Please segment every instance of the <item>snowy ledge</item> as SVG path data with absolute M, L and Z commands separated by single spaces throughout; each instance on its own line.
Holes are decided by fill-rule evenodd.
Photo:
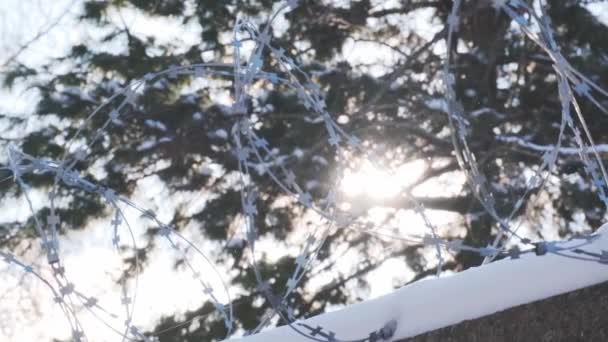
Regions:
M 341 310 L 316 316 L 309 319 L 297 322 L 313 327 L 321 326 L 326 331 L 335 332 L 338 339 L 360 339 L 380 329 L 393 319 L 397 322 L 397 328 L 392 340 L 410 337 L 468 320 L 480 318 L 506 309 L 597 284 L 608 280 L 608 265 L 593 261 L 583 261 L 552 254 L 540 256 L 527 254 L 518 259 L 505 259 L 480 267 L 472 268 L 462 272 L 442 278 L 422 280 L 404 287 L 384 296 L 349 306 Z M 300 335 L 287 326 L 283 326 L 254 335 L 229 341 L 254 342 L 312 341 Z M 608 250 L 608 224 L 604 224 L 597 232 L 600 236 L 582 248 L 586 251 L 600 253 L 604 250 Z M 562 245 L 567 246 L 579 245 L 586 240 L 574 240 Z M 572 252 L 564 253 L 573 256 L 581 256 Z

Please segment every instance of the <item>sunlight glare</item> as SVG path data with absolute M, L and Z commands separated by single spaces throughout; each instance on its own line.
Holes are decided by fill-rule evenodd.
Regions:
M 341 185 L 342 191 L 348 196 L 354 197 L 363 195 L 378 199 L 394 197 L 400 193 L 407 185 L 411 184 L 421 176 L 425 169 L 425 163 L 421 160 L 403 164 L 397 168 L 392 172 L 380 169 L 368 163 L 363 164 L 358 170 L 347 169 L 344 173 Z

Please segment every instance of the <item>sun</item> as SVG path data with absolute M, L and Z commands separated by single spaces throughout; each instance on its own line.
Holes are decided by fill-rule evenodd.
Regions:
M 425 169 L 423 161 L 414 161 L 412 162 L 403 164 L 391 171 L 379 168 L 367 162 L 362 164 L 358 169 L 346 169 L 343 175 L 341 186 L 341 191 L 346 195 L 350 197 L 361 196 L 367 196 L 376 199 L 383 199 L 396 196 L 407 186 L 411 184 L 421 176 Z

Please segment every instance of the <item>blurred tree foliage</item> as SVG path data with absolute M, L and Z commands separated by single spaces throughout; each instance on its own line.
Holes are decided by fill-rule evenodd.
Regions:
M 441 109 L 440 73 L 445 51 L 446 32 L 442 29 L 453 2 L 446 0 L 398 0 L 388 5 L 373 0 L 345 1 L 302 0 L 298 8 L 285 13 L 286 22 L 273 32 L 273 45 L 283 47 L 326 93 L 329 111 L 350 131 L 369 143 L 369 148 L 385 154 L 387 167 L 415 160 L 429 160 L 424 172 L 408 190 L 458 172 L 449 137 L 446 115 Z M 15 62 L 3 78 L 6 88 L 17 82 L 27 82 L 39 92 L 40 99 L 32 116 L 41 119 L 52 118 L 49 124 L 18 139 L 3 139 L 3 143 L 14 142 L 28 154 L 58 159 L 63 152 L 63 142 L 75 133 L 79 123 L 118 88 L 147 73 L 178 65 L 232 60 L 231 31 L 239 14 L 257 18 L 260 25 L 277 4 L 270 0 L 111 0 L 85 1 L 80 21 L 104 33 L 95 39 L 73 47 L 69 53 L 37 69 Z M 229 79 L 211 81 L 208 88 L 193 87 L 193 78 L 184 75 L 159 81 L 144 91 L 137 106 L 124 115 L 123 124 L 112 127 L 78 168 L 87 177 L 127 195 L 133 192 L 139 179 L 157 174 L 171 191 L 202 191 L 213 195 L 203 210 L 193 214 L 178 209 L 172 221 L 178 229 L 194 223 L 207 238 L 225 243 L 230 239 L 230 228 L 241 209 L 237 185 L 199 170 L 204 165 L 219 164 L 227 176 L 237 168 L 231 143 L 216 132 L 221 129 L 229 133 L 233 122 L 215 96 L 233 89 Z M 539 48 L 520 35 L 518 29 L 486 0 L 465 1 L 457 43 L 449 48 L 453 51 L 457 91 L 466 109 L 471 148 L 494 191 L 499 212 L 506 214 L 525 190 L 524 170 L 539 165 L 542 153 L 497 138 L 501 136 L 516 136 L 526 141 L 549 146 L 556 142 L 560 111 L 552 65 Z M 309 190 L 318 197 L 326 193 L 335 161 L 333 150 L 324 142 L 323 127 L 297 101 L 296 93 L 276 86 L 251 99 L 248 110 L 260 120 L 257 128 L 302 180 L 318 180 Z M 297 314 L 316 315 L 332 305 L 359 301 L 352 288 L 366 288 L 365 276 L 391 257 L 404 259 L 420 278 L 434 273 L 435 264 L 425 261 L 421 246 L 406 246 L 371 253 L 369 236 L 342 232 L 332 234 L 319 257 L 331 270 L 333 250 L 346 244 L 362 256 L 351 274 L 336 274 L 327 285 L 311 290 L 305 284 L 291 298 Z M 597 228 L 606 212 L 592 190 L 579 181 L 585 174 L 575 155 L 561 155 L 551 191 L 541 190 L 516 216 L 532 228 L 552 225 L 565 237 L 575 221 Z M 562 51 L 576 67 L 599 84 L 608 86 L 608 30 L 584 6 L 593 1 L 549 1 L 549 11 Z M 456 196 L 437 194 L 418 197 L 427 209 L 456 213 L 462 218 L 450 224 L 451 228 L 466 227 L 465 242 L 478 245 L 490 242 L 497 228 L 465 186 Z M 222 318 L 212 313 L 213 305 L 202 302 L 200 308 L 179 317 L 166 317 L 155 330 L 161 341 L 209 341 L 225 336 Z M 230 244 L 226 249 L 228 256 L 221 262 L 232 263 L 238 274 L 230 281 L 252 291 L 234 299 L 236 326 L 245 330 L 253 328 L 269 306 L 262 299 L 246 259 L 246 245 Z M 276 206 L 282 192 L 266 177 L 259 177 L 258 226 L 262 234 L 284 239 L 293 229 L 303 209 L 293 205 Z M 148 17 L 173 21 L 197 30 L 200 40 L 190 45 L 176 37 L 166 42 L 130 30 L 129 23 L 119 19 L 123 11 L 134 11 Z M 59 213 L 71 221 L 62 229 L 84 229 L 89 218 L 108 214 L 101 200 L 64 186 L 60 194 L 67 201 Z M 342 49 L 349 42 L 364 42 L 374 48 L 390 50 L 393 57 L 376 73 L 364 54 L 360 64 L 349 62 Z M 405 210 L 413 208 L 403 195 L 381 200 L 363 195 L 353 199 L 351 205 L 362 213 L 375 206 Z M 287 256 L 274 263 L 261 261 L 261 268 L 279 291 L 292 270 L 293 258 Z M 584 102 L 584 112 L 597 143 L 608 143 L 604 129 L 608 123 L 606 115 Z M 0 231 L 3 245 L 13 245 L 33 233 L 31 218 L 27 226 L 4 222 Z M 480 257 L 462 252 L 445 266 L 458 271 L 479 263 Z M 436 34 L 422 35 L 417 31 L 415 17 L 428 12 Z M 53 180 L 48 176 L 29 176 L 32 187 L 47 188 Z M 4 114 L 9 130 L 20 129 L 23 119 Z M 3 182 L 0 189 L 5 197 L 20 194 L 15 185 Z M 83 137 L 91 137 L 103 118 L 96 118 Z M 136 148 L 145 140 L 163 141 L 148 149 Z M 159 121 L 166 127 L 164 131 L 145 124 L 145 120 Z M 264 69 L 277 69 L 275 62 L 266 55 Z M 90 172 L 93 163 L 101 161 L 104 172 Z M 139 251 L 143 258 L 153 246 L 151 238 L 150 245 Z M 566 138 L 565 146 L 575 146 L 572 137 Z

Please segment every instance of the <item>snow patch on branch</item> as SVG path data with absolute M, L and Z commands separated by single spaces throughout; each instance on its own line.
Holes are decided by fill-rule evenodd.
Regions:
M 511 143 L 517 144 L 521 147 L 532 150 L 542 152 L 550 152 L 555 149 L 555 145 L 541 145 L 534 143 L 528 141 L 520 137 L 512 136 L 497 136 L 496 138 L 501 141 Z M 599 153 L 608 153 L 608 144 L 598 144 L 591 147 L 583 149 L 576 147 L 561 147 L 557 150 L 560 154 L 569 155 L 577 155 L 581 153 L 594 153 L 595 150 Z

